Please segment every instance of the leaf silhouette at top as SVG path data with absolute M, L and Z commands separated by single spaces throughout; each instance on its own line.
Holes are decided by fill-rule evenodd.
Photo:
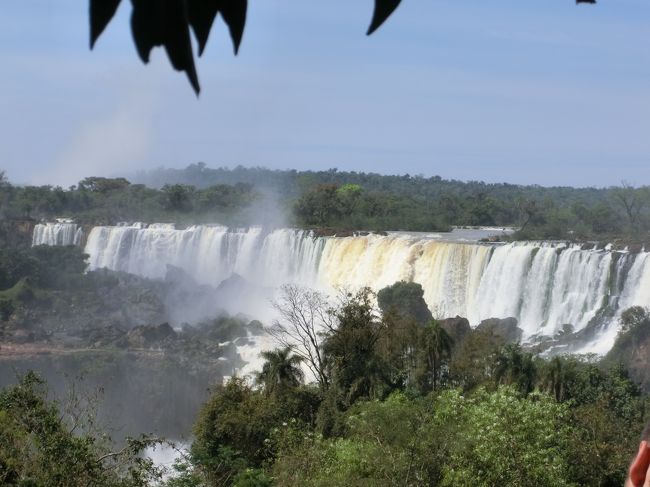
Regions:
M 90 33 L 91 35 L 90 46 L 92 50 L 97 40 L 113 17 L 121 1 L 122 0 L 90 0 L 89 12 L 90 24 Z
M 208 40 L 212 26 L 218 12 L 221 0 L 188 0 L 189 21 L 191 25 L 198 43 L 198 55 L 202 55 Z
M 401 0 L 375 0 L 375 4 L 374 11 L 370 26 L 367 31 L 367 35 L 370 35 L 378 29 L 400 4 Z
M 198 95 L 200 88 L 196 71 L 189 30 L 189 14 L 186 0 L 132 0 L 133 10 L 131 21 L 132 32 L 139 55 L 144 63 L 149 63 L 151 49 L 156 46 L 164 46 L 171 63 L 176 70 L 185 71 L 192 86 Z
M 149 62 L 150 53 L 153 47 L 163 45 L 165 36 L 165 13 L 167 0 L 163 0 L 159 2 L 155 0 L 132 0 L 133 8 L 131 19 L 131 24 L 132 32 L 137 51 L 144 64 Z
M 234 49 L 234 53 L 237 55 L 242 38 L 246 21 L 247 9 L 247 0 L 221 0 L 219 10 L 224 21 L 228 26 Z
M 164 46 L 171 63 L 176 70 L 185 71 L 192 86 L 197 94 L 201 91 L 195 66 L 190 27 L 197 41 L 199 57 L 204 52 L 216 17 L 219 13 L 228 27 L 235 55 L 237 54 L 242 40 L 247 17 L 248 0 L 131 0 L 133 8 L 131 18 L 131 27 L 135 45 L 139 56 L 145 64 L 149 62 L 151 50 L 157 46 Z M 90 40 L 91 49 L 113 18 L 122 0 L 89 0 Z M 402 0 L 375 0 L 374 11 L 367 35 L 372 34 L 390 17 L 400 4 Z M 583 3 L 595 4 L 597 0 L 576 0 L 577 4 Z

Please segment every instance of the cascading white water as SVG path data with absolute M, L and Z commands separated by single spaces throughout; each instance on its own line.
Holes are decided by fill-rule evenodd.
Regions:
M 149 225 L 136 224 L 111 227 L 95 227 L 88 236 L 85 252 L 90 254 L 90 268 L 104 267 L 154 278 L 164 277 L 167 263 L 182 268 L 201 283 L 216 285 L 235 273 L 258 285 L 276 288 L 288 282 L 330 291 L 338 287 L 355 288 L 366 286 L 378 290 L 399 280 L 414 281 L 423 285 L 425 299 L 435 317 L 465 316 L 474 325 L 487 318 L 516 317 L 526 339 L 538 335 L 552 336 L 568 323 L 578 332 L 597 317 L 600 325 L 599 337 L 585 350 L 604 353 L 610 348 L 616 335 L 620 313 L 631 305 L 650 306 L 650 253 L 635 254 L 583 248 L 579 246 L 545 242 L 518 242 L 500 245 L 445 241 L 435 235 L 394 233 L 387 236 L 372 235 L 348 237 L 313 237 L 310 232 L 288 229 L 265 231 L 260 228 L 232 229 L 221 226 L 194 226 L 181 230 L 165 224 Z
M 80 245 L 83 237 L 83 229 L 75 223 L 68 221 L 61 220 L 53 223 L 45 223 L 35 225 L 33 233 L 32 246 L 41 245 L 59 246 L 72 245 Z
M 424 290 L 424 296 L 435 317 L 465 316 L 475 325 L 487 318 L 516 317 L 526 339 L 536 335 L 552 336 L 569 323 L 576 332 L 584 329 L 595 316 L 606 312 L 611 318 L 611 326 L 616 330 L 616 317 L 620 310 L 633 305 L 650 306 L 650 260 L 647 253 L 631 254 L 599 250 L 583 250 L 580 246 L 551 243 L 530 243 L 518 242 L 497 246 L 451 243 L 393 235 L 386 237 L 374 236 L 327 240 L 319 268 L 319 276 L 329 285 L 358 287 L 363 286 L 379 289 L 401 279 L 420 283 Z M 632 259 L 633 265 L 627 272 Z
M 323 242 L 309 238 L 306 232 L 284 229 L 277 230 L 267 233 L 258 228 L 232 229 L 222 226 L 193 226 L 183 230 L 176 230 L 170 225 L 154 225 L 144 228 L 140 225 L 93 228 L 88 237 L 85 250 L 90 256 L 90 269 L 107 268 L 153 278 L 164 277 L 168 264 L 182 268 L 198 281 L 206 284 L 217 285 L 235 273 L 259 285 L 273 287 L 289 282 L 312 286 L 317 284 L 316 268 Z

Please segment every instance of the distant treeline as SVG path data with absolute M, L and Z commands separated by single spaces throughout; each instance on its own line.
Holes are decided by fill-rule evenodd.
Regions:
M 636 188 L 626 183 L 616 187 L 599 188 L 545 187 L 474 181 L 465 182 L 417 175 L 388 176 L 371 173 L 344 172 L 333 169 L 322 171 L 273 170 L 262 168 L 208 168 L 203 162 L 180 169 L 160 169 L 138 173 L 130 177 L 134 184 L 123 178 L 87 178 L 68 189 L 49 186 L 14 187 L 0 177 L 0 216 L 42 218 L 69 216 L 91 223 L 125 220 L 201 222 L 216 221 L 228 224 L 277 224 L 355 230 L 389 230 L 444 231 L 453 226 L 514 226 L 520 228 L 516 238 L 527 239 L 612 240 L 647 241 L 650 228 L 650 187 Z
M 170 184 L 158 189 L 149 188 L 142 184 L 133 184 L 124 178 L 88 177 L 68 189 L 50 186 L 14 186 L 3 179 L 0 172 L 0 217 L 16 219 L 26 218 L 41 219 L 51 219 L 57 217 L 71 217 L 81 223 L 96 224 L 109 224 L 121 221 L 174 222 L 213 222 L 236 223 L 236 215 L 253 204 L 260 196 L 250 184 L 240 183 L 232 185 L 217 184 L 199 189 L 193 186 L 181 184 Z
M 622 238 L 636 240 L 647 240 L 650 223 L 650 187 L 635 188 L 628 184 L 606 188 L 546 187 L 472 181 L 445 180 L 438 176 L 427 178 L 421 175 L 386 175 L 331 169 L 323 171 L 272 170 L 258 167 L 209 168 L 202 162 L 180 169 L 159 169 L 135 174 L 133 180 L 155 187 L 176 183 L 205 187 L 209 185 L 245 183 L 262 190 L 277 194 L 290 201 L 294 220 L 299 225 L 385 230 L 440 230 L 453 226 L 514 226 L 522 228 L 517 238 L 538 239 L 603 239 Z

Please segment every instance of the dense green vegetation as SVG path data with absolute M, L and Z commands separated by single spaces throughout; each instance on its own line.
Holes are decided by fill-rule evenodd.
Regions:
M 0 184 L 0 218 L 25 218 L 46 219 L 68 216 L 89 224 L 113 223 L 127 221 L 232 222 L 237 222 L 236 215 L 260 197 L 249 184 L 215 185 L 201 189 L 189 185 L 179 184 L 166 185 L 159 189 L 153 189 L 140 184 L 132 184 L 124 178 L 90 177 L 67 189 L 49 186 L 14 186 L 3 180 Z
M 85 261 L 87 256 L 77 247 L 57 247 L 39 246 L 26 249 L 0 249 L 0 332 L 2 323 L 7 321 L 17 309 L 24 307 L 34 301 L 36 293 L 40 290 L 80 289 L 88 279 L 83 273 L 87 265 Z
M 619 365 L 606 367 L 591 360 L 570 357 L 538 358 L 486 329 L 459 334 L 453 322 L 420 323 L 412 312 L 388 305 L 379 316 L 373 310 L 367 289 L 344 299 L 328 311 L 336 317 L 323 334 L 313 337 L 323 354 L 323 370 L 327 379 L 305 386 L 296 364 L 303 360 L 309 340 L 294 348 L 265 353 L 266 364 L 255 386 L 237 377 L 216 388 L 198 416 L 190 458 L 179 469 L 183 472 L 174 485 L 227 486 L 467 485 L 540 486 L 580 485 L 621 486 L 644 424 L 647 400 Z M 417 308 L 418 284 L 399 284 L 383 294 L 409 295 Z M 297 322 L 284 324 L 289 328 L 301 325 Z
M 439 177 L 393 176 L 332 170 L 324 171 L 271 170 L 260 168 L 211 169 L 199 162 L 181 170 L 161 169 L 132 176 L 139 184 L 132 184 L 124 178 L 87 178 L 69 189 L 47 186 L 16 187 L 0 176 L 0 216 L 4 218 L 49 218 L 67 216 L 92 224 L 126 221 L 221 222 L 227 224 L 291 224 L 303 227 L 324 227 L 339 230 L 391 230 L 442 231 L 454 226 L 515 226 L 520 228 L 516 239 L 617 240 L 647 242 L 650 228 L 650 191 L 648 187 L 634 188 L 624 183 L 621 187 L 599 188 L 542 187 L 445 180 Z
M 524 186 L 504 183 L 490 184 L 478 181 L 465 182 L 418 175 L 384 175 L 335 170 L 319 171 L 274 170 L 260 168 L 210 168 L 201 162 L 182 169 L 160 169 L 135 175 L 134 180 L 155 187 L 174 182 L 204 187 L 208 185 L 245 183 L 284 197 L 293 202 L 294 216 L 298 224 L 309 226 L 329 226 L 337 228 L 369 229 L 436 230 L 450 226 L 479 225 L 516 226 L 522 228 L 517 238 L 597 239 L 604 240 L 620 237 L 636 240 L 647 240 L 650 227 L 650 191 L 648 187 L 634 188 L 625 183 L 618 187 L 590 188 Z
M 273 334 L 283 344 L 288 337 L 303 338 L 293 345 L 262 353 L 265 364 L 253 382 L 237 377 L 215 387 L 196 417 L 191 452 L 176 465 L 174 476 L 165 482 L 168 487 L 248 486 L 449 485 L 557 486 L 566 485 L 621 486 L 646 418 L 647 399 L 612 354 L 603 362 L 574 357 L 539 358 L 513 342 L 497 326 L 482 326 L 471 330 L 464 319 L 431 320 L 419 284 L 399 282 L 378 292 L 377 301 L 367 288 L 331 301 L 311 291 L 288 286 L 278 303 L 285 311 Z M 150 485 L 157 474 L 149 463 L 134 456 L 145 443 L 131 440 L 121 455 L 105 457 L 114 447 L 95 426 L 73 427 L 69 421 L 82 416 L 66 414 L 65 404 L 48 402 L 41 381 L 29 374 L 20 384 L 0 391 L 0 473 L 9 485 Z M 227 320 L 218 326 L 199 326 L 194 332 L 200 339 L 196 342 L 166 335 L 157 339 L 156 348 L 172 342 L 184 348 L 185 362 L 168 363 L 178 371 L 195 362 L 194 348 L 214 335 L 214 343 L 241 335 L 231 329 L 239 324 Z M 637 345 L 647 338 L 648 311 L 634 308 L 624 315 L 624 330 L 614 350 L 625 349 L 633 340 Z M 141 340 L 165 330 L 159 326 L 127 335 L 130 340 Z M 164 393 L 159 399 L 173 397 L 168 385 L 157 381 L 149 386 Z M 308 365 L 314 376 L 305 376 L 302 365 Z M 105 357 L 109 371 L 116 360 Z M 18 272 L 7 284 L 25 277 Z M 4 262 L 3 277 L 12 268 Z M 134 375 L 130 365 L 126 375 Z M 174 371 L 163 369 L 162 376 Z
M 156 442 L 148 438 L 128 439 L 123 447 L 113 451 L 110 439 L 95 429 L 91 410 L 86 407 L 78 408 L 78 402 L 68 407 L 47 400 L 47 391 L 42 380 L 30 372 L 17 385 L 0 390 L 0 484 L 4 486 L 27 487 L 84 487 L 92 485 L 98 487 L 144 487 L 161 478 L 159 473 L 150 460 L 143 459 L 140 455 L 145 447 Z

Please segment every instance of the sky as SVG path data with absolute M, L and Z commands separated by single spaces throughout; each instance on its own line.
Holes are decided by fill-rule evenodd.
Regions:
M 607 186 L 626 181 L 634 185 L 650 184 L 650 2 L 646 0 L 600 0 L 596 6 L 575 4 L 574 0 L 405 0 L 386 24 L 370 37 L 365 36 L 374 3 L 370 0 L 260 0 L 249 2 L 248 21 L 239 55 L 234 57 L 225 25 L 219 20 L 213 28 L 205 54 L 196 61 L 203 92 L 197 99 L 183 73 L 174 72 L 161 48 L 154 51 L 150 65 L 144 66 L 137 56 L 129 30 L 130 2 L 125 0 L 93 51 L 89 51 L 88 3 L 82 0 L 3 0 L 0 21 L 0 167 L 13 183 L 71 185 L 88 176 L 115 176 L 158 167 L 183 167 L 201 160 L 211 167 L 244 165 L 277 168 L 349 170 L 542 185 Z

